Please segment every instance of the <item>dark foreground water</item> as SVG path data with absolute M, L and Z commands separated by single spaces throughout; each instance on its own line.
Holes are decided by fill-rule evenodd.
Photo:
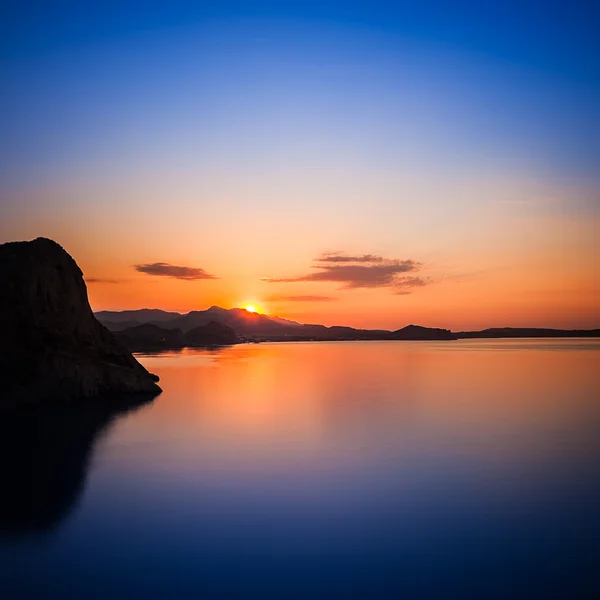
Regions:
M 116 413 L 93 404 L 82 409 L 58 409 L 42 416 L 1 417 L 0 598 L 282 598 L 372 599 L 403 598 L 597 598 L 600 590 L 600 340 L 465 341 L 455 342 L 377 342 L 244 345 L 218 351 L 191 351 L 139 357 L 148 368 L 160 375 L 164 393 L 148 405 Z

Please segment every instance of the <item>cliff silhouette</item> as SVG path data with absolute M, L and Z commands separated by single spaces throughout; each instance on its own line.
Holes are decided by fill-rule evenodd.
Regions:
M 13 242 L 0 245 L 0 330 L 2 337 L 0 347 L 0 372 L 3 388 L 0 398 L 0 408 L 38 402 L 74 400 L 112 393 L 159 393 L 158 378 L 147 371 L 115 337 L 112 333 L 95 318 L 88 301 L 87 292 L 82 273 L 75 261 L 60 245 L 49 239 L 39 238 L 29 242 Z

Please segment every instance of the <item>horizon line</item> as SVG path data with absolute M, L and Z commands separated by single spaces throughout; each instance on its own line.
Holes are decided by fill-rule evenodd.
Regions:
M 587 332 L 600 330 L 600 325 L 587 328 L 574 327 L 570 328 L 545 326 L 513 326 L 509 325 L 499 326 L 489 326 L 478 329 L 466 329 L 454 330 L 449 328 L 424 325 L 418 325 L 412 322 L 396 329 L 388 329 L 355 327 L 346 325 L 322 325 L 325 327 L 346 327 L 357 330 L 376 331 L 389 331 L 391 332 L 411 326 L 415 326 L 433 329 L 444 329 L 453 333 L 460 332 L 511 329 L 534 330 L 575 331 L 583 331 Z M 302 325 L 317 325 L 317 323 L 301 323 L 285 317 L 281 317 L 277 315 L 272 315 L 258 311 L 254 312 L 249 311 L 244 307 L 237 306 L 229 308 L 224 308 L 217 305 L 212 305 L 204 309 L 194 309 L 183 312 L 176 310 L 168 310 L 157 308 L 150 308 L 146 307 L 134 309 L 122 309 L 116 310 L 112 309 L 92 310 L 94 315 L 104 312 L 113 313 L 136 312 L 144 310 L 178 314 L 184 316 L 192 312 L 204 312 L 212 308 L 218 308 L 224 310 L 244 310 L 250 314 L 258 314 L 270 318 L 286 320 L 292 322 L 296 322 Z

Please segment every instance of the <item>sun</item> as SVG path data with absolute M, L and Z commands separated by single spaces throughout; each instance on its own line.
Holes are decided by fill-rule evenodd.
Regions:
M 256 306 L 252 305 L 247 305 L 244 307 L 246 311 L 253 313 L 257 312 L 257 310 Z

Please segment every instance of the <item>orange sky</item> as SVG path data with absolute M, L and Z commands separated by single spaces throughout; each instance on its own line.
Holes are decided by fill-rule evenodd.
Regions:
M 490 9 L 488 29 L 455 27 L 457 15 L 425 10 L 423 25 L 412 31 L 404 13 L 397 15 L 392 3 L 374 20 L 324 19 L 308 11 L 306 18 L 278 17 L 288 2 L 272 6 L 273 14 L 257 20 L 255 14 L 204 13 L 204 3 L 184 23 L 160 17 L 147 30 L 115 14 L 103 24 L 85 13 L 49 14 L 31 21 L 27 10 L 7 39 L 0 130 L 4 142 L 0 154 L 0 242 L 47 236 L 62 244 L 84 269 L 94 310 L 152 307 L 178 311 L 255 304 L 261 311 L 305 322 L 395 329 L 411 323 L 457 329 L 497 326 L 600 327 L 600 180 L 598 176 L 600 125 L 595 31 L 586 18 L 578 26 L 555 13 L 557 29 L 547 24 L 548 7 L 523 38 L 523 16 L 508 10 L 506 28 L 497 27 L 498 11 Z
M 481 187 L 446 186 L 447 212 L 433 216 L 429 204 L 397 203 L 385 215 L 360 202 L 363 190 L 340 177 L 338 184 L 347 197 L 348 211 L 339 215 L 324 202 L 320 220 L 292 202 L 298 190 L 279 208 L 261 205 L 261 185 L 241 191 L 243 214 L 229 215 L 230 206 L 179 200 L 173 212 L 158 199 L 168 196 L 169 179 L 149 190 L 150 186 L 117 188 L 124 201 L 117 219 L 117 207 L 98 203 L 58 213 L 40 211 L 2 226 L 1 236 L 24 240 L 41 234 L 57 240 L 75 257 L 87 277 L 90 300 L 95 310 L 152 307 L 186 312 L 215 305 L 226 307 L 256 305 L 259 311 L 305 322 L 373 328 L 398 328 L 409 323 L 458 329 L 504 326 L 599 327 L 600 323 L 599 219 L 594 213 L 565 214 L 561 207 L 579 190 L 562 191 L 564 197 L 549 196 L 516 183 L 486 202 L 475 202 L 490 184 L 482 181 Z M 318 259 L 326 253 L 336 258 L 373 256 L 373 262 L 353 263 L 367 268 L 411 260 L 417 265 L 412 271 L 397 273 L 392 281 L 359 287 L 348 281 L 305 281 L 277 282 L 272 279 L 298 279 L 324 271 Z M 204 270 L 215 279 L 184 279 L 141 272 L 134 267 L 156 263 Z M 75 183 L 71 190 L 36 190 L 36 198 L 91 193 L 93 183 Z M 393 177 L 378 192 L 389 199 L 408 184 L 399 177 Z M 137 198 L 149 191 L 144 213 L 137 213 Z M 404 277 L 418 278 L 423 285 L 404 287 Z M 404 211 L 411 211 L 410 218 L 399 218 Z M 270 181 L 261 184 L 264 189 L 275 184 Z M 518 193 L 521 202 L 509 202 Z M 434 192 L 427 185 L 421 194 Z M 304 187 L 319 188 L 318 181 Z M 348 263 L 333 263 L 336 268 Z

